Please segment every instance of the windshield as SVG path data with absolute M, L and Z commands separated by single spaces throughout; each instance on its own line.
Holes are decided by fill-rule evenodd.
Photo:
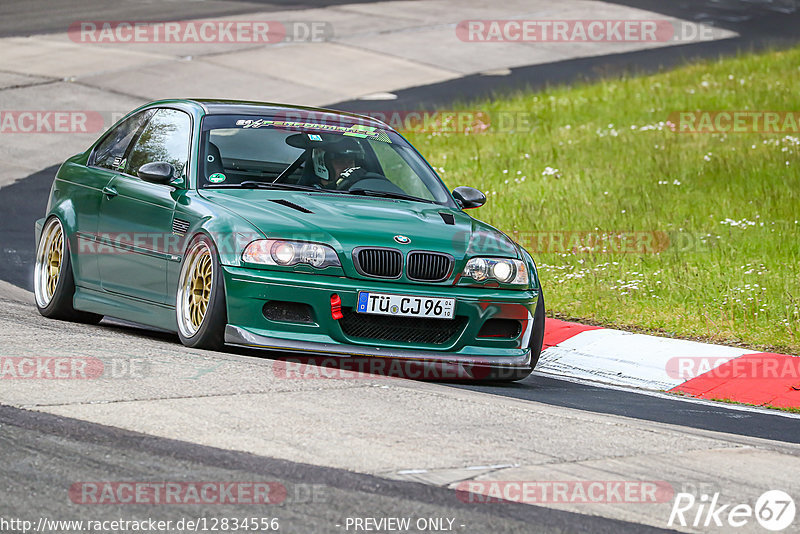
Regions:
M 449 192 L 423 159 L 404 139 L 395 132 L 357 124 L 287 121 L 274 118 L 233 115 L 211 115 L 203 118 L 201 143 L 199 188 L 253 188 L 290 189 L 384 197 L 453 205 Z

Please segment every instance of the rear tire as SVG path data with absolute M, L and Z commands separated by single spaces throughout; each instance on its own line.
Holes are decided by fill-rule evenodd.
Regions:
M 182 343 L 188 347 L 212 350 L 218 350 L 224 347 L 224 331 L 227 324 L 226 304 L 224 283 L 216 249 L 210 238 L 203 234 L 199 234 L 192 239 L 184 256 L 179 278 L 176 300 L 176 310 L 179 336 Z
M 64 320 L 89 324 L 97 324 L 103 319 L 102 315 L 76 310 L 73 306 L 73 301 L 75 290 L 74 275 L 72 269 L 69 242 L 61 222 L 57 217 L 53 216 L 44 225 L 37 248 L 35 261 L 34 280 L 34 292 L 37 309 L 42 316 L 53 319 Z

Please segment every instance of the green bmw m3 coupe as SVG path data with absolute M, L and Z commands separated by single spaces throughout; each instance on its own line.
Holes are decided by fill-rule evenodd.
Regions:
M 479 190 L 461 186 L 450 192 L 423 157 L 398 132 L 372 118 L 335 111 L 253 102 L 198 100 L 165 100 L 147 104 L 125 116 L 86 151 L 70 158 L 57 170 L 45 216 L 36 223 L 35 299 L 42 316 L 93 323 L 108 316 L 175 331 L 186 346 L 211 350 L 230 345 L 341 359 L 390 359 L 423 367 L 456 366 L 458 379 L 517 381 L 531 373 L 541 353 L 544 330 L 544 301 L 532 256 L 500 231 L 469 216 L 464 210 L 481 206 L 487 200 Z

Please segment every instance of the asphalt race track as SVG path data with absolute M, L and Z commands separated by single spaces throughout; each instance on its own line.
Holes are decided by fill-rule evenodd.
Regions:
M 381 379 L 353 381 L 331 380 L 282 381 L 275 378 L 276 354 L 241 351 L 213 353 L 182 348 L 176 336 L 110 320 L 93 327 L 41 319 L 32 302 L 33 222 L 42 216 L 57 164 L 0 189 L 0 355 L 79 354 L 121 362 L 148 361 L 144 375 L 126 380 L 103 380 L 97 385 L 55 384 L 48 388 L 13 381 L 0 395 L 0 517 L 67 519 L 157 518 L 163 520 L 216 516 L 278 517 L 285 532 L 346 532 L 345 520 L 355 517 L 451 518 L 457 532 L 656 532 L 665 529 L 670 505 L 657 509 L 613 507 L 606 509 L 502 503 L 481 506 L 460 501 L 452 484 L 480 477 L 497 480 L 549 476 L 551 480 L 596 477 L 597 481 L 626 477 L 670 481 L 675 490 L 704 487 L 732 498 L 756 498 L 761 491 L 746 486 L 751 479 L 768 486 L 773 481 L 800 487 L 800 415 L 689 400 L 536 374 L 513 385 L 430 384 Z M 354 111 L 445 106 L 457 101 L 629 71 L 652 71 L 697 58 L 790 44 L 799 40 L 800 10 L 783 11 L 781 2 L 660 2 L 656 0 L 620 0 L 614 3 L 705 22 L 738 32 L 737 38 L 683 46 L 638 51 L 514 68 L 505 76 L 474 75 L 397 91 L 392 102 L 350 100 L 331 106 Z M 51 9 L 49 2 L 12 0 L 0 5 L 0 38 L 54 32 L 78 18 L 164 20 L 218 16 L 357 3 L 353 1 L 296 2 L 179 2 L 155 4 L 84 2 L 79 11 Z M 253 506 L 154 505 L 79 506 L 68 497 L 71 484 L 101 480 L 247 481 L 268 480 L 286 487 L 286 502 L 253 510 Z
M 396 481 L 334 469 L 200 446 L 180 441 L 161 439 L 70 419 L 0 407 L 0 424 L 4 430 L 1 440 L 5 465 L 0 471 L 3 482 L 5 515 L 30 517 L 30 502 L 24 495 L 27 488 L 43 488 L 36 501 L 49 503 L 45 510 L 50 518 L 77 518 L 74 507 L 63 501 L 63 488 L 52 482 L 63 480 L 91 480 L 108 477 L 108 473 L 124 473 L 129 479 L 161 477 L 167 479 L 178 473 L 191 472 L 197 479 L 218 481 L 267 479 L 285 485 L 287 496 L 283 503 L 262 508 L 258 514 L 280 516 L 280 521 L 294 532 L 334 531 L 349 516 L 393 517 L 399 514 L 419 518 L 457 518 L 456 529 L 474 532 L 518 532 L 531 529 L 536 532 L 549 533 L 589 531 L 608 534 L 635 530 L 639 532 L 662 532 L 666 530 L 521 504 L 501 504 L 479 507 L 459 501 L 453 491 L 413 482 Z M 165 520 L 204 516 L 204 506 L 162 506 L 149 509 L 146 515 Z M 130 510 L 121 505 L 105 509 L 99 520 L 126 516 Z M 240 505 L 224 510 L 230 518 L 253 515 L 252 507 Z M 63 457 L 65 451 L 81 452 L 68 458 Z

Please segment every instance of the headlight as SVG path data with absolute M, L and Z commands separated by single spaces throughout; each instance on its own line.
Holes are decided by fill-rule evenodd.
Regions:
M 283 266 L 291 266 L 304 263 L 320 269 L 330 266 L 341 266 L 339 259 L 333 248 L 323 244 L 303 242 L 266 239 L 251 242 L 245 249 L 242 255 L 243 261 L 250 263 Z
M 482 258 L 474 258 L 469 260 L 463 272 L 464 276 L 468 276 L 477 281 L 483 281 L 487 279 L 489 275 L 489 269 L 488 262 Z
M 482 282 L 491 278 L 503 284 L 518 285 L 522 285 L 526 286 L 530 283 L 528 269 L 526 265 L 523 261 L 513 259 L 495 258 L 472 258 L 467 263 L 463 272 L 463 276 L 469 277 L 478 282 Z

